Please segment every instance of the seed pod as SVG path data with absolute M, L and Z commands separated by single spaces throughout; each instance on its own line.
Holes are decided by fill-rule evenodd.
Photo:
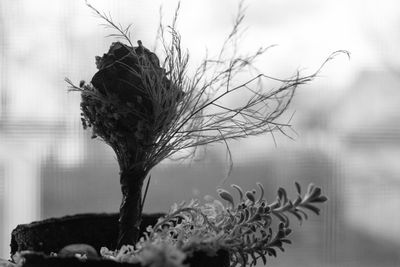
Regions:
M 255 203 L 255 197 L 253 192 L 249 191 L 247 191 L 246 194 L 245 194 L 248 199 L 253 203 Z
M 234 206 L 234 201 L 232 195 L 227 191 L 223 189 L 218 189 L 217 192 L 220 197 L 225 200 L 229 202 L 232 206 L 233 208 Z

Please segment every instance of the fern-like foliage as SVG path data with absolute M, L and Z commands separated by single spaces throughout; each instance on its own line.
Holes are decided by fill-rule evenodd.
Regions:
M 237 185 L 231 185 L 238 193 L 239 197 L 237 201 L 229 191 L 222 189 L 217 190 L 219 196 L 223 201 L 207 197 L 205 204 L 201 205 L 198 200 L 193 200 L 188 204 L 183 203 L 174 205 L 168 215 L 158 221 L 154 227 L 149 227 L 145 236 L 138 243 L 134 254 L 138 255 L 157 244 L 168 244 L 189 255 L 197 250 L 207 251 L 211 256 L 220 250 L 226 250 L 230 253 L 231 266 L 254 266 L 260 258 L 265 265 L 269 256 L 277 257 L 277 250 L 284 251 L 283 244 L 292 242 L 287 238 L 292 231 L 289 226 L 290 219 L 288 215 L 292 215 L 301 222 L 308 218 L 307 212 L 320 213 L 317 204 L 327 201 L 327 197 L 323 195 L 320 188 L 310 184 L 305 194 L 302 194 L 300 185 L 296 181 L 297 197 L 294 201 L 289 200 L 285 189 L 279 188 L 276 200 L 269 204 L 264 198 L 264 187 L 258 182 L 259 193 L 255 190 L 245 191 Z

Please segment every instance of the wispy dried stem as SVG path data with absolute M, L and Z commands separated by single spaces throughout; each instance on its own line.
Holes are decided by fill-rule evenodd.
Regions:
M 233 27 L 216 58 L 210 58 L 206 57 L 192 74 L 189 70 L 189 52 L 182 48 L 181 36 L 177 29 L 177 21 L 180 5 L 176 9 L 171 25 L 166 27 L 160 22 L 159 37 L 162 48 L 162 67 L 165 71 L 164 75 L 171 83 L 170 87 L 166 88 L 163 81 L 153 68 L 149 68 L 149 64 L 142 66 L 140 76 L 152 104 L 155 115 L 151 124 L 152 134 L 151 142 L 142 144 L 143 153 L 138 162 L 132 163 L 132 159 L 127 161 L 123 145 L 118 141 L 114 142 L 101 136 L 116 152 L 119 162 L 123 162 L 124 168 L 130 168 L 132 164 L 142 164 L 147 171 L 164 159 L 176 156 L 178 152 L 184 152 L 183 158 L 193 157 L 196 147 L 218 142 L 224 143 L 229 151 L 229 141 L 256 135 L 268 133 L 273 135 L 277 132 L 287 136 L 287 130 L 291 127 L 290 122 L 280 122 L 279 120 L 288 108 L 298 87 L 311 81 L 316 77 L 324 65 L 337 55 L 342 53 L 349 54 L 345 51 L 337 51 L 331 54 L 313 74 L 304 76 L 299 73 L 287 79 L 279 79 L 260 72 L 254 74 L 243 81 L 243 75 L 248 75 L 255 69 L 254 64 L 270 47 L 262 47 L 248 55 L 239 55 L 237 48 L 237 37 L 240 31 L 245 15 L 243 2 L 241 2 Z M 110 16 L 99 11 L 88 3 L 86 4 L 111 28 L 118 32 L 110 36 L 123 39 L 133 48 L 130 34 L 130 26 L 125 28 L 114 22 Z M 139 111 L 131 110 L 127 107 L 116 107 L 118 114 L 135 113 L 136 117 L 146 119 Z M 94 97 L 99 97 L 85 88 L 73 85 L 68 79 L 72 90 L 79 90 L 84 94 L 90 94 Z M 228 104 L 233 95 L 239 95 L 242 103 L 235 105 Z M 267 88 L 266 81 L 274 81 L 280 84 L 277 88 Z M 133 74 L 139 74 L 132 70 Z M 100 101 L 111 101 L 103 99 Z

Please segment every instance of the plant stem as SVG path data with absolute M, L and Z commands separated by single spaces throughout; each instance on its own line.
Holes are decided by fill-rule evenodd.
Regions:
M 147 174 L 148 173 L 143 170 L 134 169 L 136 170 L 124 171 L 121 172 L 120 180 L 122 195 L 122 200 L 120 208 L 119 221 L 119 235 L 117 245 L 118 249 L 125 245 L 135 245 L 140 235 L 140 226 L 142 218 L 142 192 L 143 182 Z

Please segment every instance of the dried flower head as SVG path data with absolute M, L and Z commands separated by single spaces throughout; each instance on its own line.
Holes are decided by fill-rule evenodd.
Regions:
M 146 160 L 147 152 L 152 149 L 161 131 L 169 127 L 172 117 L 176 114 L 177 104 L 182 95 L 182 91 L 175 87 L 166 76 L 164 69 L 160 67 L 158 57 L 142 45 L 139 40 L 139 46 L 133 47 L 117 42 L 113 43 L 108 52 L 101 57 L 96 57 L 96 63 L 98 71 L 93 77 L 91 83 L 84 84 L 79 88 L 82 96 L 81 106 L 82 114 L 82 121 L 84 128 L 91 127 L 93 132 L 93 137 L 99 137 L 111 146 L 117 154 L 122 170 L 130 169 L 132 163 Z
M 90 83 L 80 87 L 74 85 L 68 80 L 72 89 L 82 92 L 83 127 L 92 127 L 94 136 L 98 136 L 113 147 L 123 167 L 128 168 L 133 164 L 143 164 L 143 168 L 150 169 L 164 159 L 175 154 L 192 148 L 187 156 L 193 155 L 195 148 L 199 146 L 222 141 L 228 146 L 227 141 L 258 134 L 279 132 L 286 135 L 286 128 L 290 128 L 289 124 L 278 121 L 289 105 L 297 87 L 314 79 L 320 69 L 308 76 L 297 75 L 288 79 L 278 79 L 262 73 L 254 74 L 244 81 L 238 76 L 254 72 L 253 63 L 267 51 L 269 47 L 263 47 L 248 55 L 239 55 L 236 49 L 231 53 L 228 46 L 237 46 L 237 35 L 244 17 L 244 7 L 240 5 L 238 14 L 232 30 L 216 58 L 206 58 L 189 76 L 189 52 L 182 48 L 180 35 L 176 27 L 179 5 L 172 23 L 167 29 L 161 23 L 159 38 L 163 48 L 161 65 L 158 57 L 139 42 L 139 47 L 133 47 L 130 35 L 130 25 L 125 28 L 113 22 L 111 17 L 100 12 L 88 4 L 100 18 L 106 21 L 108 27 L 117 31 L 112 36 L 125 40 L 127 44 L 120 42 L 112 44 L 108 53 L 95 59 L 99 69 Z M 243 101 L 236 106 L 228 104 L 225 100 L 236 94 L 240 94 Z M 270 89 L 265 87 L 265 80 L 273 80 L 282 83 L 278 88 Z M 339 51 L 332 54 L 323 65 L 339 53 L 347 53 Z

